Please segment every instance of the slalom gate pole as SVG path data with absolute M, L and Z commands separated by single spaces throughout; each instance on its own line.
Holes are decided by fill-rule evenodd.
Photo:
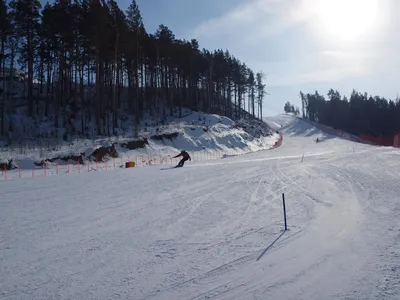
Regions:
M 287 229 L 287 223 L 286 212 L 285 197 L 284 193 L 282 193 L 283 206 L 284 220 L 285 232 Z

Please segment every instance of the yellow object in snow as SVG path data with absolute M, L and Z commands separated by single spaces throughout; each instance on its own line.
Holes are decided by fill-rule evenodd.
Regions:
M 135 167 L 135 162 L 133 161 L 128 161 L 130 162 L 126 162 L 125 166 L 126 168 Z

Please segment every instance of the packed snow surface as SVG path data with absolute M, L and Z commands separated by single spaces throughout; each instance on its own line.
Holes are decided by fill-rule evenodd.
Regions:
M 281 115 L 269 120 L 280 125 L 284 135 L 283 145 L 277 149 L 206 162 L 189 162 L 182 168 L 161 170 L 163 166 L 156 166 L 44 177 L 0 181 L 0 298 L 5 300 L 24 299 L 314 299 L 400 299 L 400 173 L 399 150 L 359 144 L 326 135 L 302 121 L 286 115 Z M 288 230 L 283 231 L 282 192 L 286 198 Z M 314 142 L 318 136 L 321 142 Z

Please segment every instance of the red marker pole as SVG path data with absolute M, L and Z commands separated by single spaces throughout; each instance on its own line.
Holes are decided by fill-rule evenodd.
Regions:
M 20 165 L 18 164 L 18 165 L 19 178 L 21 178 L 21 176 Z

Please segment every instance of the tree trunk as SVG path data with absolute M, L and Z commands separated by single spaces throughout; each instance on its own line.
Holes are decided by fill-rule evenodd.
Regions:
M 6 80 L 3 80 L 2 92 L 0 94 L 1 98 L 0 107 L 1 114 L 0 117 L 1 121 L 0 126 L 1 126 L 0 131 L 0 136 L 4 136 L 4 114 L 6 98 Z M 2 67 L 4 71 L 5 69 L 5 60 L 2 60 Z M 3 49 L 2 49 L 2 53 L 4 53 L 4 49 Z M 2 45 L 2 48 L 5 46 L 3 45 Z M 1 73 L 1 69 L 0 71 Z
M 33 59 L 34 54 L 33 39 L 33 34 L 29 29 L 27 37 L 28 58 L 28 104 L 29 102 L 28 110 L 28 114 L 29 116 L 33 116 L 33 63 L 34 57 Z
M 4 136 L 4 111 L 5 107 L 6 89 L 6 80 L 3 80 L 3 84 L 2 91 L 0 94 L 1 98 L 0 107 L 1 112 L 0 119 L 1 119 L 0 126 L 0 136 Z M 5 42 L 6 36 L 4 32 L 3 33 L 1 46 L 0 57 L 0 74 L 2 74 L 2 70 L 4 70 L 3 73 L 4 71 L 3 77 L 5 74 L 5 60 L 1 59 L 4 57 L 5 51 Z
M 103 91 L 102 87 L 104 83 L 103 76 L 103 63 L 102 63 L 99 51 L 98 50 L 97 56 L 97 60 L 96 65 L 97 63 L 96 80 L 96 94 L 97 102 L 95 106 L 96 106 L 96 119 L 97 131 L 97 135 L 102 135 L 101 120 L 102 107 L 101 109 L 103 99 L 102 95 L 102 91 Z
M 113 113 L 112 122 L 112 129 L 113 135 L 115 132 L 115 128 L 118 126 L 117 121 L 117 104 L 118 84 L 118 76 L 119 72 L 118 65 L 118 51 L 119 33 L 117 33 L 115 44 L 115 48 L 114 67 L 114 79 L 115 79 L 114 83 L 112 109 Z
M 85 121 L 85 116 L 86 108 L 85 110 L 86 105 L 85 105 L 84 86 L 84 69 L 85 65 L 83 61 L 82 61 L 79 72 L 80 90 L 80 100 L 81 124 L 81 135 L 84 136 L 85 134 L 85 124 L 84 119 Z

